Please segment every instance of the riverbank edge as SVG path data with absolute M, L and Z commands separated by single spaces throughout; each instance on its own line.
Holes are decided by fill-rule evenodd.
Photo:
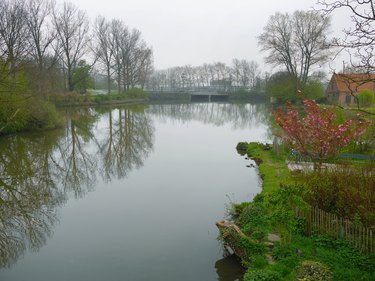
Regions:
M 266 245 L 266 251 L 250 253 L 250 259 L 246 260 L 239 257 L 242 264 L 247 270 L 243 280 L 248 281 L 266 280 L 275 281 L 287 280 L 292 281 L 310 280 L 314 281 L 321 280 L 330 281 L 337 280 L 344 281 L 359 280 L 360 276 L 364 280 L 374 280 L 375 274 L 375 256 L 365 254 L 351 246 L 348 242 L 340 239 L 337 240 L 324 235 L 320 235 L 308 237 L 304 235 L 304 221 L 295 217 L 295 210 L 287 209 L 285 203 L 294 201 L 299 195 L 293 192 L 295 183 L 289 170 L 283 153 L 276 155 L 271 145 L 254 142 L 239 142 L 236 150 L 247 159 L 255 160 L 258 173 L 262 180 L 262 190 L 252 201 L 232 205 L 229 211 L 234 224 L 245 237 L 240 237 L 237 250 L 241 253 L 254 249 L 253 245 L 247 242 L 258 242 Z M 263 225 L 258 209 L 263 206 L 270 215 L 265 215 L 263 219 L 275 221 Z M 249 234 L 248 225 L 244 226 L 243 217 L 255 228 L 257 233 Z M 218 238 L 226 244 L 226 238 L 221 230 Z M 274 232 L 281 237 L 279 241 L 271 241 L 270 237 L 274 237 Z M 264 238 L 256 241 L 256 237 L 262 232 Z M 296 204 L 303 208 L 307 207 L 306 203 Z M 279 227 L 270 226 L 276 222 Z
M 237 151 L 242 149 L 242 153 L 246 153 L 247 157 L 255 162 L 257 166 L 259 176 L 262 180 L 262 191 L 259 193 L 262 195 L 266 195 L 277 189 L 282 183 L 286 183 L 289 181 L 291 174 L 286 164 L 284 157 L 276 155 L 270 144 L 264 144 L 257 142 L 240 142 L 237 146 Z M 243 150 L 244 147 L 247 150 Z
M 121 100 L 117 100 L 97 101 L 88 101 L 68 102 L 60 102 L 56 104 L 56 107 L 60 108 L 69 107 L 92 107 L 104 105 L 119 105 L 136 104 L 140 104 L 149 103 L 148 99 L 123 99 Z
M 257 240 L 255 237 L 247 235 L 241 223 L 241 216 L 244 211 L 255 202 L 263 202 L 267 197 L 278 189 L 281 184 L 286 184 L 290 178 L 291 175 L 283 157 L 276 156 L 271 145 L 257 142 L 239 142 L 236 148 L 238 153 L 250 161 L 254 161 L 256 165 L 251 164 L 247 167 L 254 167 L 258 170 L 258 174 L 262 181 L 261 185 L 262 189 L 255 197 L 252 202 L 233 203 L 228 211 L 232 221 L 223 220 L 216 222 L 219 232 L 219 238 L 224 244 L 225 249 L 234 254 L 238 257 L 241 263 L 245 268 L 250 269 L 251 265 L 250 259 L 255 256 L 255 260 L 265 258 L 270 265 L 275 262 L 271 255 L 271 252 L 275 242 L 278 243 L 281 241 L 279 234 L 276 234 L 274 230 L 261 226 L 263 234 L 261 239 Z M 269 275 L 269 280 L 273 280 Z M 256 218 L 258 214 L 253 215 Z

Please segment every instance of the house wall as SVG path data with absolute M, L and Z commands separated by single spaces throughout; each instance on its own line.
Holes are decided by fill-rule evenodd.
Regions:
M 352 95 L 348 92 L 341 92 L 338 97 L 338 101 L 337 101 L 339 105 L 349 105 L 354 103 L 354 99 Z

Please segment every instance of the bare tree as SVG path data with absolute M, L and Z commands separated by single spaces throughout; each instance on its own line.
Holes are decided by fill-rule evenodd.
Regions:
M 58 52 L 52 48 L 52 44 L 55 39 L 56 33 L 52 25 L 52 10 L 55 4 L 49 0 L 29 0 L 26 4 L 27 15 L 26 20 L 29 34 L 30 54 L 37 67 L 37 87 L 39 92 L 43 92 L 43 77 L 45 74 L 45 70 L 49 69 L 56 64 L 58 57 Z
M 255 87 L 258 80 L 261 74 L 261 72 L 259 68 L 259 64 L 254 61 L 250 61 L 249 63 L 248 61 L 248 67 L 249 75 L 248 73 L 249 79 L 250 87 L 253 88 Z
M 134 88 L 135 84 L 139 84 L 142 89 L 143 89 L 147 80 L 150 76 L 153 70 L 153 58 L 152 49 L 148 47 L 144 44 L 141 48 L 137 50 L 137 56 L 136 54 L 137 60 L 134 69 L 134 79 L 132 83 L 132 84 Z
M 295 83 L 296 90 L 305 86 L 312 66 L 324 63 L 328 60 L 330 54 L 327 36 L 330 26 L 330 18 L 315 11 L 296 11 L 293 15 L 277 13 L 270 18 L 262 33 L 258 38 L 259 45 L 262 47 L 262 51 L 268 52 L 265 59 L 267 63 L 277 66 L 284 66 Z
M 121 20 L 112 20 L 110 30 L 112 38 L 110 42 L 110 49 L 112 53 L 112 67 L 116 75 L 116 80 L 119 93 L 127 90 L 132 87 L 139 86 L 143 88 L 146 80 L 152 70 L 152 51 L 141 37 L 141 32 L 135 29 L 131 31 L 129 29 Z
M 333 46 L 341 47 L 341 50 L 348 50 L 351 57 L 351 69 L 359 69 L 354 72 L 374 72 L 375 68 L 375 20 L 375 5 L 374 1 L 368 0 L 318 0 L 317 3 L 322 7 L 321 10 L 328 14 L 330 14 L 337 10 L 346 9 L 351 12 L 350 18 L 353 26 L 347 28 L 343 31 L 345 36 L 341 39 L 335 38 L 332 43 Z
M 110 42 L 110 50 L 112 54 L 112 62 L 111 66 L 116 74 L 117 90 L 119 94 L 121 92 L 122 70 L 122 55 L 121 50 L 122 40 L 123 36 L 127 36 L 128 31 L 121 20 L 117 20 L 115 19 L 111 21 L 110 27 L 110 31 L 112 36 L 112 40 Z
M 111 27 L 110 23 L 106 21 L 104 17 L 99 16 L 95 21 L 94 28 L 94 37 L 96 40 L 96 46 L 94 51 L 97 58 L 100 63 L 104 65 L 107 77 L 107 89 L 108 95 L 111 91 L 111 72 L 113 55 L 113 51 L 111 47 L 113 44 L 113 39 L 114 37 L 111 32 Z
M 2 47 L 1 53 L 3 54 L 4 71 L 6 69 L 10 75 L 14 78 L 21 61 L 26 55 L 28 50 L 28 46 L 27 42 L 28 34 L 26 23 L 26 19 L 25 0 L 2 0 L 0 3 L 0 34 L 1 42 L 0 47 Z
M 49 48 L 53 41 L 56 34 L 54 30 L 52 29 L 51 22 L 48 23 L 49 17 L 52 13 L 52 10 L 55 4 L 49 0 L 28 0 L 26 6 L 27 12 L 27 16 L 26 21 L 30 35 L 29 41 L 31 47 L 30 52 L 39 69 L 42 70 L 44 67 L 45 59 L 48 54 Z
M 237 59 L 233 59 L 232 64 L 231 71 L 233 79 L 234 82 L 236 86 L 245 87 L 251 88 L 255 86 L 256 81 L 260 74 L 259 65 L 254 61 L 243 60 Z
M 89 26 L 88 17 L 87 19 L 86 13 L 78 9 L 74 4 L 68 2 L 64 2 L 62 10 L 53 9 L 53 20 L 57 35 L 57 39 L 62 49 L 62 58 L 63 64 L 67 72 L 68 86 L 68 90 L 71 91 L 74 89 L 74 85 L 72 77 L 75 67 L 84 54 L 89 40 L 88 36 Z
M 137 56 L 136 51 L 137 53 L 138 45 L 140 40 L 141 34 L 139 30 L 134 29 L 130 32 L 123 34 L 121 48 L 122 61 L 123 89 L 125 91 L 129 89 L 134 84 L 133 82 L 135 78 L 135 74 L 134 73 L 135 69 L 134 68 L 136 64 Z

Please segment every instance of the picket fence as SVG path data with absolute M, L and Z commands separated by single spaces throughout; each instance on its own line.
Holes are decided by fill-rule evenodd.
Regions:
M 323 234 L 331 236 L 335 238 L 340 238 L 348 241 L 355 247 L 364 252 L 375 255 L 375 238 L 373 229 L 355 224 L 348 220 L 341 218 L 334 214 L 326 212 L 320 209 L 315 207 L 306 212 L 296 209 L 296 216 L 306 219 L 306 228 L 305 230 L 307 235 L 319 234 Z

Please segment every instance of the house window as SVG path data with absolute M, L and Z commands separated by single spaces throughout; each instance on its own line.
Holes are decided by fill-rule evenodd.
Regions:
M 352 96 L 350 95 L 346 95 L 345 99 L 345 103 L 350 104 L 352 99 Z

